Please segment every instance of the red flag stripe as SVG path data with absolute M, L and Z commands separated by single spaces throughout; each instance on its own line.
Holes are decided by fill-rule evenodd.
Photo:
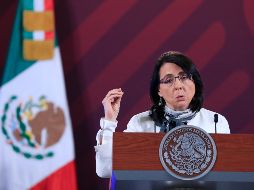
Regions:
M 53 10 L 53 0 L 44 0 L 44 8 L 45 12 L 47 10 Z
M 40 182 L 32 187 L 31 190 L 62 190 L 66 189 L 71 190 L 76 190 L 77 188 L 76 178 L 75 167 L 75 163 L 76 162 L 72 161 L 67 164 L 53 173 L 51 175 L 44 179 Z
M 53 41 L 54 37 L 54 32 L 50 32 L 52 31 L 48 32 L 45 32 L 45 40 L 51 40 L 52 39 Z

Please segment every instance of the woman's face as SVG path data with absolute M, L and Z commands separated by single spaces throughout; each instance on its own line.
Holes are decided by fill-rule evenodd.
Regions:
M 180 82 L 179 78 L 174 78 L 175 80 L 171 86 L 169 83 L 160 83 L 159 86 L 159 90 L 158 94 L 165 100 L 167 106 L 174 110 L 178 111 L 182 111 L 187 109 L 195 93 L 195 86 L 194 81 L 188 78 L 184 78 L 185 74 L 181 67 L 173 63 L 164 63 L 164 64 L 160 69 L 160 81 L 168 81 L 173 78 L 171 77 L 183 76 L 181 81 Z

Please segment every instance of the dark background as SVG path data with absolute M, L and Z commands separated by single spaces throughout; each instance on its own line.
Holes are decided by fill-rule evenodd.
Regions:
M 125 93 L 121 106 L 118 131 L 125 129 L 127 123 L 131 116 L 139 112 L 147 110 L 151 105 L 148 94 L 150 77 L 154 63 L 160 54 L 169 50 L 181 51 L 191 57 L 200 71 L 205 87 L 205 107 L 222 114 L 228 119 L 232 133 L 254 133 L 253 105 L 254 43 L 254 0 L 225 0 L 221 1 L 183 0 L 176 0 L 172 1 L 166 0 L 126 0 L 122 1 L 116 0 L 55 0 L 55 6 L 56 28 L 62 55 L 67 94 L 73 125 L 76 153 L 76 161 L 79 189 L 107 189 L 108 180 L 97 178 L 95 171 L 95 155 L 93 147 L 96 143 L 95 138 L 96 133 L 99 128 L 99 120 L 103 113 L 101 101 L 109 89 L 121 87 Z M 13 22 L 18 0 L 0 0 L 0 76 L 2 73 L 8 49 Z

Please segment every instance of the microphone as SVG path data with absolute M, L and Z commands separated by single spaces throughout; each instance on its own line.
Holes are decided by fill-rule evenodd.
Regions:
M 218 114 L 214 114 L 214 118 L 215 128 L 215 135 L 217 133 L 217 129 L 216 125 L 218 121 Z

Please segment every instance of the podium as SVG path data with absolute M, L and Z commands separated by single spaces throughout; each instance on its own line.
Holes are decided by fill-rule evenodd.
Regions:
M 113 136 L 113 166 L 111 182 L 111 190 L 176 190 L 190 190 L 194 189 L 205 190 L 254 190 L 254 135 L 250 134 L 213 134 L 211 135 L 216 144 L 217 150 L 217 156 L 215 164 L 211 171 L 206 175 L 199 179 L 190 181 L 176 179 L 165 171 L 161 164 L 159 156 L 159 147 L 164 134 L 148 133 L 139 133 L 115 132 Z

